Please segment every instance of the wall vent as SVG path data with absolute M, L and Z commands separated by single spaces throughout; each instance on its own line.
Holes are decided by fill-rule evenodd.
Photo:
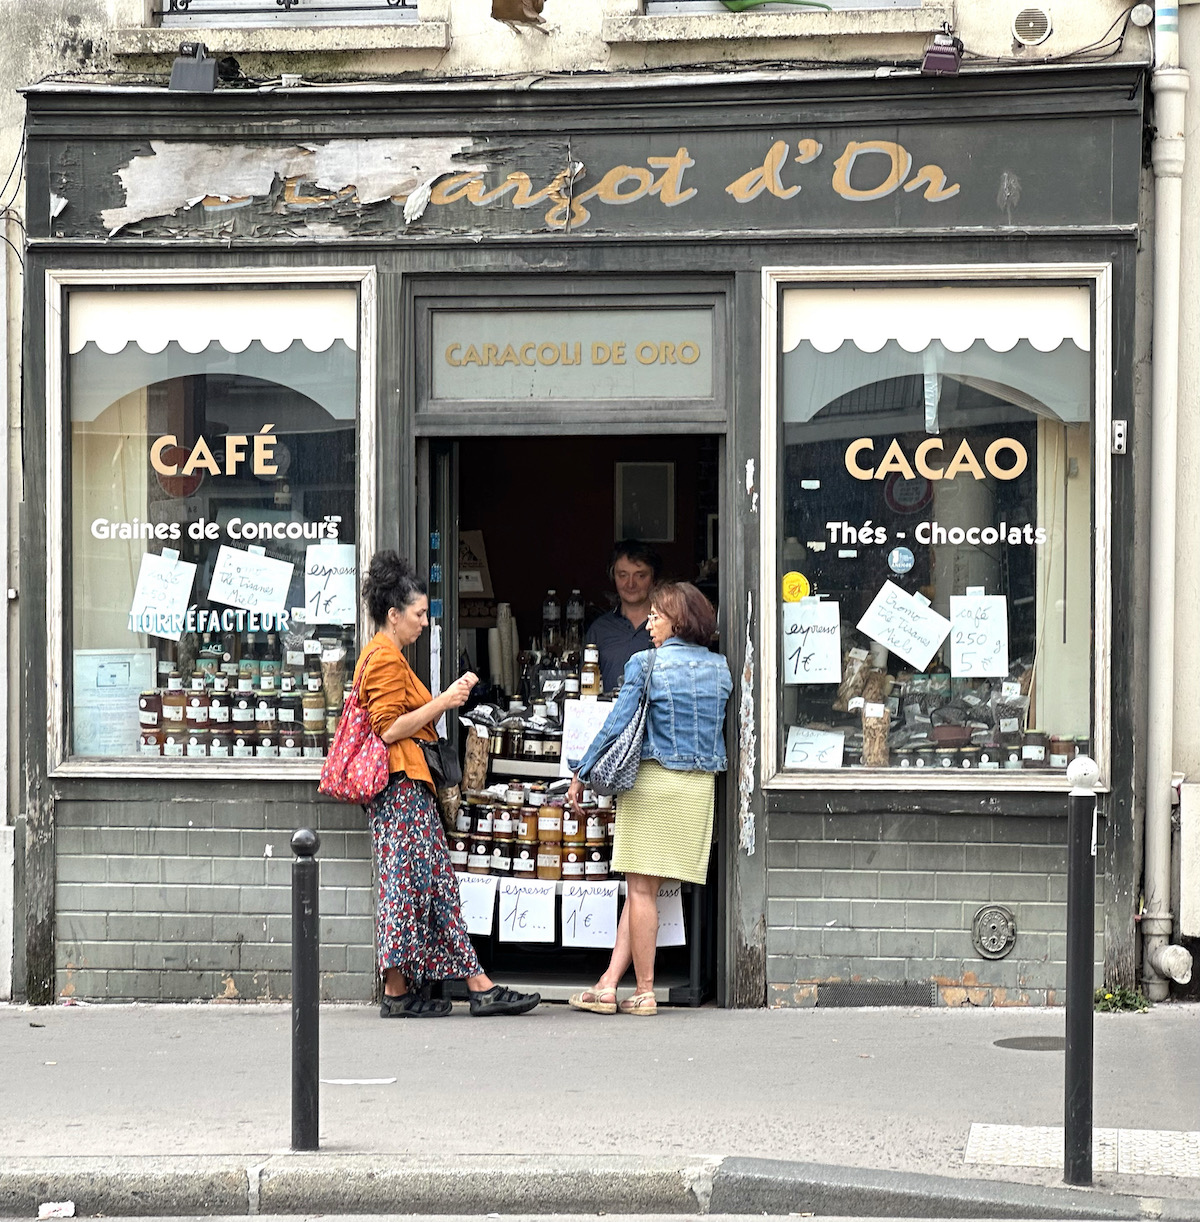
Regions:
M 1052 24 L 1049 10 L 1041 7 L 1027 7 L 1020 10 L 1013 19 L 1012 28 L 1013 37 L 1018 43 L 1028 46 L 1038 45 L 1044 42 L 1052 32 Z
M 937 1001 L 937 985 L 932 981 L 883 982 L 879 981 L 822 982 L 817 989 L 817 1008 L 834 1007 L 845 1008 L 890 1006 L 895 1007 L 934 1007 Z

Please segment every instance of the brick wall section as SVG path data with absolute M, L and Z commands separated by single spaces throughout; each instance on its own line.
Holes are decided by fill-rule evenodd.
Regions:
M 954 814 L 771 814 L 769 822 L 767 944 L 768 1005 L 815 1005 L 817 983 L 837 981 L 937 981 L 941 1005 L 1032 1005 L 1061 1003 L 1065 980 L 1066 818 L 1009 817 Z M 992 901 L 1014 912 L 1017 932 L 1014 949 L 1001 961 L 980 957 L 972 942 L 972 920 L 978 908 Z M 1097 876 L 1097 986 L 1102 982 L 1103 876 Z
M 321 994 L 325 1000 L 368 1000 L 374 983 L 371 846 L 364 813 L 359 807 L 260 802 L 178 799 L 171 802 L 60 801 L 56 806 L 57 872 L 56 896 L 57 988 L 60 995 L 96 1000 L 277 999 L 291 996 L 291 835 L 298 825 L 316 826 L 320 838 Z

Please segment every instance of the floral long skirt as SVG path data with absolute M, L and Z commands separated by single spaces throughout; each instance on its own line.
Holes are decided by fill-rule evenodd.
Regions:
M 425 783 L 412 781 L 402 773 L 394 773 L 383 791 L 368 806 L 378 880 L 376 911 L 376 940 L 381 971 L 397 967 L 415 989 L 427 982 L 469 977 L 483 972 L 461 915 L 459 890 L 434 797 Z

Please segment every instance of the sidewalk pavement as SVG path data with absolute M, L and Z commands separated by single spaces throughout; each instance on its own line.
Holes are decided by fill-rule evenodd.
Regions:
M 1019 1159 L 1063 1124 L 1063 1053 L 1000 1045 L 996 1041 L 1044 1045 L 1063 1035 L 1063 1010 L 839 1009 L 737 1011 L 665 1009 L 651 1022 L 583 1014 L 548 1003 L 526 1017 L 479 1021 L 461 1005 L 440 1021 L 381 1020 L 372 1006 L 323 1006 L 321 1013 L 321 1152 L 290 1154 L 290 1006 L 232 1004 L 0 1007 L 0 1215 L 35 1216 L 39 1202 L 73 1198 L 79 1214 L 425 1213 L 801 1213 L 965 1217 L 1200 1217 L 1200 1006 L 1164 1004 L 1145 1014 L 1096 1015 L 1094 1121 L 1139 1154 L 1118 1164 L 1111 1137 L 1098 1142 L 1093 1188 L 1064 1188 L 1061 1163 L 1039 1167 L 963 1161 L 973 1124 L 1030 1128 L 976 1130 L 975 1155 Z M 1167 1176 L 1154 1151 L 1175 1152 Z

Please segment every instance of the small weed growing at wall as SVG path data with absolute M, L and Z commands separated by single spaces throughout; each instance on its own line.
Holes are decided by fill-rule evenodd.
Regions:
M 1119 987 L 1113 990 L 1097 989 L 1094 995 L 1094 1009 L 1098 1012 L 1147 1012 L 1151 1005 L 1139 989 Z

